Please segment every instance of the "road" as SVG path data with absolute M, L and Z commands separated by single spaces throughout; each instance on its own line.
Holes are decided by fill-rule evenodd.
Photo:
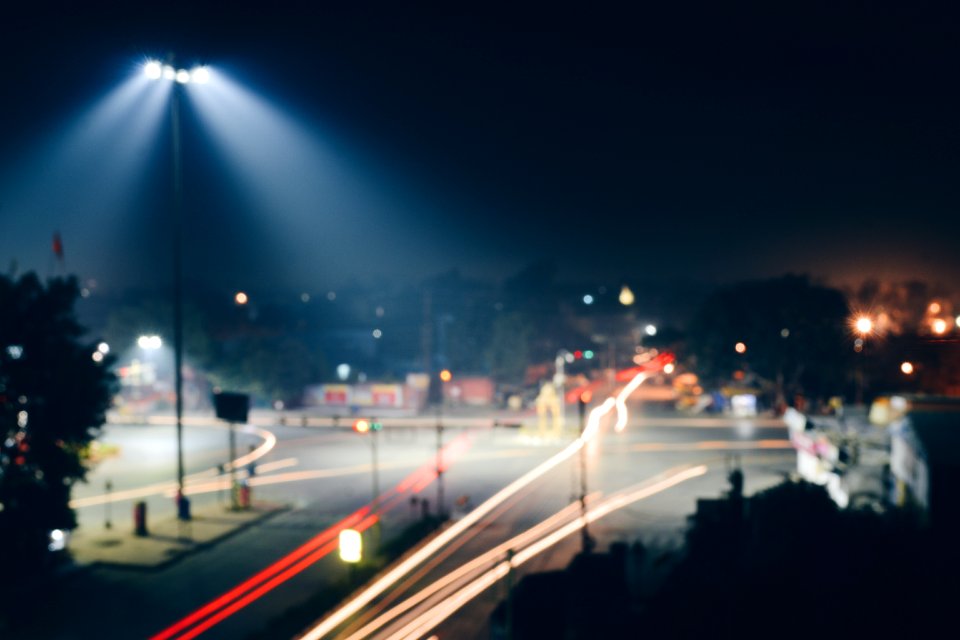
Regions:
M 238 440 L 241 454 L 277 439 L 257 462 L 255 499 L 290 504 L 291 510 L 156 572 L 135 572 L 99 567 L 71 575 L 49 595 L 50 608 L 62 614 L 30 621 L 22 638 L 150 638 L 315 539 L 318 533 L 367 505 L 372 495 L 369 438 L 344 429 L 273 426 L 243 433 Z M 675 543 L 697 497 L 716 496 L 725 485 L 724 454 L 741 451 L 748 493 L 774 483 L 795 465 L 780 421 L 689 418 L 645 416 L 641 407 L 633 406 L 626 430 L 615 434 L 606 423 L 601 436 L 588 450 L 588 491 L 604 496 L 683 463 L 708 464 L 708 473 L 612 513 L 589 527 L 602 549 L 614 540 L 639 538 Z M 116 531 L 132 525 L 129 514 L 135 499 L 147 499 L 152 517 L 174 514 L 169 484 L 175 458 L 173 429 L 167 426 L 110 425 L 105 440 L 120 447 L 120 456 L 103 462 L 74 496 L 87 502 L 77 509 L 83 528 L 102 528 L 105 509 L 102 487 L 109 477 L 116 495 L 147 493 L 151 495 L 110 501 Z M 571 437 L 546 443 L 516 428 L 447 428 L 444 442 L 455 445 L 446 458 L 445 489 L 448 505 L 462 495 L 476 506 L 565 448 Z M 579 493 L 575 455 L 524 488 L 458 540 L 457 549 L 391 597 L 401 599 L 437 577 L 568 505 Z M 436 503 L 436 484 L 432 476 L 436 435 L 432 428 L 392 428 L 388 420 L 380 436 L 380 488 L 386 495 L 382 529 L 386 537 L 417 517 L 408 502 L 414 493 Z M 203 638 L 242 638 L 345 574 L 346 569 L 334 554 L 325 553 L 196 635 Z M 209 508 L 222 499 L 216 487 L 216 466 L 226 461 L 226 432 L 222 427 L 191 425 L 186 430 L 187 471 L 199 492 L 192 495 L 195 510 Z M 484 637 L 486 620 L 503 585 L 496 585 L 440 626 L 439 637 Z M 565 566 L 576 549 L 580 536 L 571 535 L 529 561 L 523 571 Z M 181 638 L 195 623 L 169 636 Z M 444 421 L 456 427 L 456 417 Z

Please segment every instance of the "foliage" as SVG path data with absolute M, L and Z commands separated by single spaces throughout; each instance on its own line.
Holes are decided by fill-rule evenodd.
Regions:
M 15 280 L 0 275 L 0 442 L 0 544 L 7 562 L 33 568 L 46 557 L 49 532 L 55 529 L 72 529 L 77 523 L 68 504 L 72 485 L 86 476 L 84 453 L 105 420 L 115 380 L 109 369 L 109 356 L 96 363 L 92 357 L 97 344 L 82 341 L 85 330 L 77 321 L 73 307 L 80 293 L 76 278 L 50 280 L 46 286 L 32 273 Z
M 840 291 L 812 283 L 806 276 L 785 276 L 776 279 L 741 283 L 721 290 L 708 298 L 695 317 L 689 331 L 689 345 L 698 370 L 709 382 L 728 381 L 736 370 L 746 370 L 782 393 L 832 394 L 842 389 L 850 348 L 847 323 L 849 313 L 846 299 Z M 738 354 L 733 347 L 739 342 L 746 344 L 746 354 Z
M 491 342 L 487 354 L 490 364 L 490 371 L 496 381 L 506 383 L 522 383 L 529 360 L 530 341 L 533 332 L 530 324 L 524 315 L 515 312 L 499 314 L 494 321 Z

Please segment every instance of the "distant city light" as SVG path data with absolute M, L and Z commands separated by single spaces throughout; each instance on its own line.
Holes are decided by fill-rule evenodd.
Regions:
M 148 350 L 154 350 L 159 349 L 162 345 L 162 340 L 160 336 L 156 335 L 143 335 L 138 337 L 137 344 L 141 349 Z
M 310 295 L 305 292 L 301 294 L 300 298 L 301 302 L 306 303 L 310 302 Z
M 569 352 L 565 352 L 564 357 L 564 361 L 569 364 L 574 362 L 575 358 L 574 354 Z
M 327 299 L 330 301 L 334 301 L 336 298 L 336 293 L 333 291 L 329 291 L 326 295 Z
M 385 312 L 384 308 L 382 306 L 378 306 L 375 311 L 376 316 L 379 317 L 383 317 L 385 313 Z
M 92 357 L 93 361 L 98 363 L 102 362 L 104 358 L 104 354 L 100 351 L 97 351 L 93 352 Z
M 667 363 L 663 368 L 664 373 L 668 374 L 672 374 L 675 370 L 675 364 L 673 363 Z
M 624 285 L 621 289 L 619 296 L 619 302 L 625 306 L 629 306 L 633 304 L 635 300 L 635 296 L 628 286 Z
M 583 296 L 583 302 L 585 305 L 589 305 L 593 304 L 594 300 L 594 298 L 591 294 L 587 294 Z
M 914 367 L 912 363 L 907 360 L 900 365 L 900 369 L 903 374 L 907 375 L 911 375 L 914 371 Z
M 948 329 L 948 325 L 947 321 L 941 318 L 937 318 L 932 321 L 931 327 L 934 333 L 938 335 L 943 335 Z
M 245 292 L 241 291 L 235 294 L 234 298 L 236 305 L 243 305 L 247 304 L 249 300 L 248 296 Z
M 452 373 L 447 369 L 445 369 L 440 372 L 439 376 L 442 382 L 449 382 L 452 378 Z
M 929 304 L 928 309 L 928 313 L 932 315 L 939 314 L 942 309 L 941 303 L 934 301 Z
M 788 338 L 790 334 L 790 330 L 787 328 L 783 328 L 780 332 L 781 337 L 784 338 Z
M 23 353 L 23 347 L 20 345 L 9 345 L 6 349 L 8 355 L 11 359 L 16 360 L 22 357 Z
M 742 354 L 746 352 L 747 348 L 744 342 L 737 342 L 735 345 L 735 351 L 740 354 Z
M 350 364 L 342 363 L 336 367 L 336 371 L 338 379 L 342 381 L 346 381 L 349 377 L 351 370 Z
M 380 339 L 382 336 L 382 331 L 378 328 L 373 330 L 372 334 L 375 339 Z
M 101 354 L 105 354 L 109 353 L 110 349 L 109 345 L 105 342 L 100 342 L 97 347 L 97 351 L 101 353 Z
M 655 336 L 658 330 L 656 326 L 652 324 L 647 324 L 644 329 L 646 335 L 651 336 Z
M 871 319 L 865 316 L 859 316 L 855 321 L 855 330 L 861 334 L 867 334 L 871 332 L 873 328 L 873 323 Z
M 960 315 L 958 315 L 955 319 L 955 324 L 958 326 L 956 327 L 960 327 Z

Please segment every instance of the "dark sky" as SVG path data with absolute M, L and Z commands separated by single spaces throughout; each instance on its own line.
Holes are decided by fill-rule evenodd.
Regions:
M 112 174 L 129 192 L 111 205 L 72 168 L 76 189 L 51 169 L 40 179 L 38 169 L 88 110 L 129 76 L 142 59 L 175 50 L 182 62 L 205 61 L 288 121 L 288 129 L 324 152 L 326 161 L 274 139 L 281 174 L 267 180 L 255 162 L 271 162 L 252 126 L 249 175 L 186 105 L 184 117 L 184 155 L 187 226 L 186 269 L 208 284 L 321 290 L 354 277 L 386 276 L 408 281 L 457 266 L 472 276 L 500 278 L 541 257 L 554 257 L 566 278 L 615 280 L 628 276 L 719 281 L 803 271 L 841 281 L 920 276 L 950 283 L 960 277 L 957 237 L 960 163 L 960 27 L 958 10 L 917 3 L 670 3 L 671 9 L 596 4 L 488 5 L 377 3 L 254 3 L 97 7 L 74 2 L 1 11 L 0 34 L 5 99 L 0 102 L 0 267 L 17 257 L 23 267 L 50 270 L 50 235 L 62 230 L 70 268 L 123 287 L 169 272 L 169 122 L 164 120 L 139 149 L 145 170 Z M 93 171 L 111 147 L 94 140 L 90 153 L 74 144 L 78 165 Z M 247 189 L 262 179 L 264 199 L 252 207 Z M 217 115 L 234 133 L 246 126 Z M 115 131 L 131 125 L 117 114 Z M 24 208 L 50 197 L 47 207 Z

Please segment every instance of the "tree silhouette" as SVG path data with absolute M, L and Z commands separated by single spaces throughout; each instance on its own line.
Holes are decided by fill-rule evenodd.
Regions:
M 44 284 L 31 272 L 17 280 L 0 275 L 0 547 L 4 552 L 4 568 L 37 570 L 47 558 L 50 531 L 72 529 L 77 523 L 69 504 L 72 485 L 85 477 L 88 445 L 98 434 L 110 402 L 115 378 L 109 370 L 111 358 L 102 354 L 94 359 L 97 344 L 83 341 L 85 330 L 77 321 L 74 308 L 80 290 L 75 278 L 55 278 Z

